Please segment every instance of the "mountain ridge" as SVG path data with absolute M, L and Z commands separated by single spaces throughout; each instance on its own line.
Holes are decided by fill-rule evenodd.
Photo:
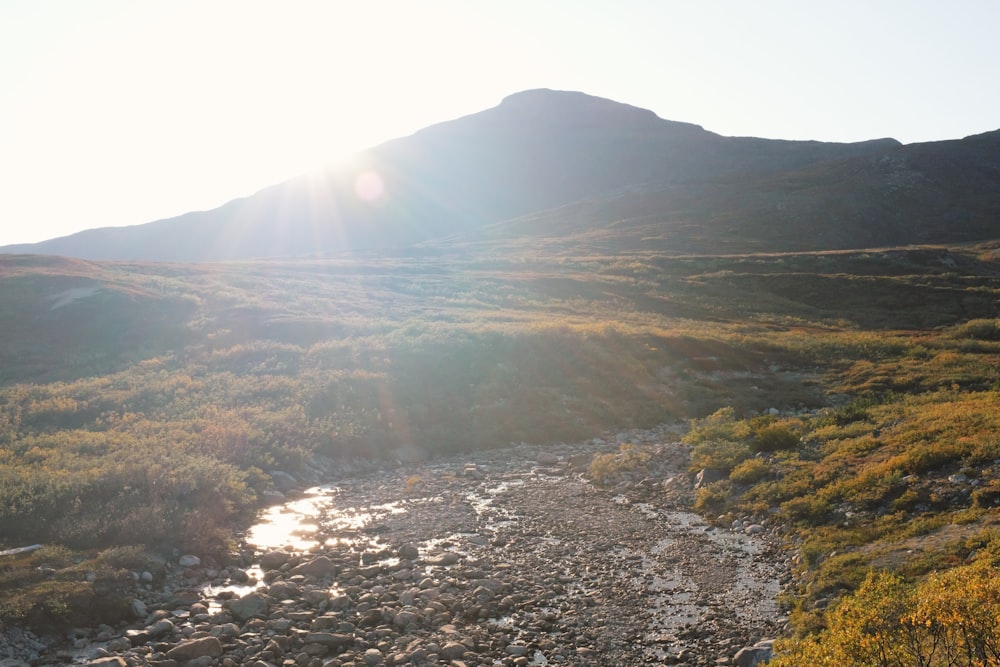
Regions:
M 350 163 L 308 172 L 212 209 L 126 227 L 97 228 L 38 243 L 0 247 L 0 253 L 56 254 L 96 260 L 214 261 L 276 257 L 333 256 L 346 252 L 397 250 L 457 237 L 468 237 L 528 216 L 543 227 L 552 217 L 545 212 L 579 209 L 582 231 L 612 234 L 617 219 L 598 214 L 624 192 L 655 193 L 643 199 L 633 195 L 630 207 L 649 220 L 641 238 L 660 238 L 659 250 L 680 252 L 714 250 L 710 239 L 728 236 L 723 244 L 736 251 L 833 249 L 918 242 L 965 242 L 1000 236 L 991 220 L 1000 208 L 1000 172 L 994 150 L 1000 131 L 942 142 L 904 145 L 891 138 L 845 143 L 724 137 L 695 124 L 661 119 L 652 111 L 575 91 L 537 89 L 511 94 L 493 108 L 433 125 L 359 153 Z M 927 193 L 899 199 L 907 174 L 934 185 Z M 900 220 L 917 212 L 921 229 L 911 230 Z M 890 168 L 900 156 L 917 167 Z M 870 226 L 885 218 L 885 233 L 873 233 Z M 376 191 L 359 196 L 360 178 Z M 616 245 L 634 248 L 635 238 Z

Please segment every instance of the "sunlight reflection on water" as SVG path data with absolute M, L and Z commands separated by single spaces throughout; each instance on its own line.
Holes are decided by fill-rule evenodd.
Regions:
M 246 539 L 248 544 L 260 551 L 279 550 L 306 551 L 339 543 L 353 543 L 356 539 L 350 534 L 367 526 L 380 517 L 407 512 L 401 501 L 363 507 L 337 507 L 335 500 L 342 492 L 342 488 L 331 485 L 311 487 L 305 493 L 305 497 L 272 507 L 263 513 L 259 522 L 249 530 Z

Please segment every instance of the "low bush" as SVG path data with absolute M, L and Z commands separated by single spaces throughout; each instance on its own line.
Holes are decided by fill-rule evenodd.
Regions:
M 771 424 L 754 432 L 751 447 L 755 452 L 772 452 L 795 449 L 799 444 L 799 435 L 786 425 L 780 424 Z
M 629 443 L 621 444 L 618 453 L 604 453 L 595 455 L 588 468 L 587 473 L 588 478 L 599 484 L 607 484 L 617 482 L 623 475 L 644 470 L 652 457 L 649 452 Z
M 883 571 L 871 571 L 855 592 L 842 600 L 828 615 L 828 627 L 819 633 L 800 639 L 778 642 L 778 655 L 769 663 L 774 667 L 828 666 L 915 667 L 996 667 L 1000 661 L 1000 572 L 984 560 L 968 565 L 956 567 L 915 584 L 906 581 L 898 575 Z
M 744 461 L 734 467 L 729 476 L 730 481 L 738 485 L 750 485 L 758 483 L 770 475 L 772 471 L 770 466 L 766 461 L 756 458 L 752 458 Z

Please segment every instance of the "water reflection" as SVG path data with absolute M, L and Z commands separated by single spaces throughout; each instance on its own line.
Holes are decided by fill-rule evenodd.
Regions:
M 335 500 L 344 490 L 334 484 L 309 488 L 303 498 L 270 508 L 262 514 L 260 521 L 249 530 L 246 539 L 247 543 L 259 551 L 288 550 L 304 552 L 323 546 L 332 546 L 336 544 L 355 544 L 357 539 L 356 532 L 382 517 L 407 512 L 402 501 L 362 507 L 338 507 Z

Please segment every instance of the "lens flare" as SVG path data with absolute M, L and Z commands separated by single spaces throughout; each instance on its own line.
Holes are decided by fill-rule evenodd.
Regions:
M 359 175 L 355 182 L 355 191 L 359 198 L 365 201 L 373 202 L 381 198 L 385 190 L 384 181 L 378 173 L 373 171 L 366 171 Z

